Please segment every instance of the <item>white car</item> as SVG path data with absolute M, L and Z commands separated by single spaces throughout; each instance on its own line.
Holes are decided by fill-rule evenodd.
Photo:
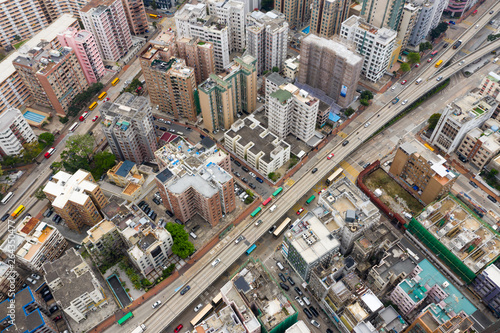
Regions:
M 220 258 L 217 258 L 212 264 L 213 267 L 217 266 L 220 262 L 221 261 Z
M 405 105 L 408 101 L 408 99 L 406 99 L 400 104 Z
M 201 309 L 202 305 L 201 303 L 199 304 L 194 308 L 194 312 L 197 312 Z
M 160 300 L 156 301 L 152 306 L 153 309 L 156 309 L 159 305 L 160 307 L 161 301 Z
M 396 88 L 395 84 L 394 86 L 390 89 L 394 91 Z
M 241 235 L 242 236 L 240 236 L 235 240 L 235 244 L 237 244 L 243 240 L 245 239 L 245 237 Z
M 311 324 L 318 328 L 320 328 L 320 324 L 316 321 L 313 319 L 312 321 L 311 319 Z
M 249 172 L 249 175 L 255 178 L 256 176 L 257 175 L 252 172 Z
M 366 128 L 372 123 L 368 122 L 363 126 Z
M 297 296 L 296 295 L 295 299 L 299 304 L 299 305 L 303 307 L 305 305 L 301 298 Z

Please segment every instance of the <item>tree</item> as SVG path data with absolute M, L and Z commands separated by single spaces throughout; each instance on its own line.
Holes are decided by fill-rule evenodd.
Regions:
M 275 66 L 272 68 L 272 72 L 279 72 L 279 67 Z
M 369 101 L 365 99 L 361 99 L 360 102 L 361 105 L 365 106 L 369 106 Z
M 63 117 L 59 116 L 59 121 L 63 124 L 67 123 L 69 121 L 68 117 Z
M 15 35 L 14 38 L 14 40 L 19 41 L 21 40 L 21 37 L 19 35 Z
M 92 136 L 86 134 L 84 135 L 73 135 L 67 140 L 65 150 L 61 153 L 61 157 L 63 161 L 63 165 L 66 171 L 73 173 L 80 169 L 91 171 L 90 165 L 91 159 L 91 155 L 93 151 L 94 144 L 94 140 Z
M 0 176 L 4 175 L 3 174 L 3 170 L 1 166 L 0 167 Z
M 40 134 L 38 138 L 38 141 L 46 147 L 48 146 L 52 146 L 55 140 L 55 138 L 53 134 L 48 132 L 43 132 L 45 133 Z
M 419 45 L 419 51 L 422 52 L 426 50 L 428 50 L 432 49 L 432 44 L 429 42 L 424 42 Z
M 409 70 L 411 69 L 409 64 L 407 63 L 402 63 L 400 67 L 400 70 L 404 73 L 411 71 Z
M 348 117 L 352 115 L 355 111 L 352 107 L 348 107 L 344 112 L 345 116 Z
M 22 161 L 25 163 L 31 163 L 40 153 L 42 149 L 38 143 L 39 142 L 31 142 L 33 143 L 28 143 L 23 145 L 23 148 L 20 153 L 20 156 L 22 156 Z
M 434 113 L 433 116 L 432 114 L 428 120 L 428 124 L 429 124 L 428 128 L 429 130 L 433 130 L 436 126 L 441 116 L 441 114 L 439 113 Z
M 273 9 L 274 5 L 274 1 L 272 0 L 262 0 L 261 5 L 262 10 L 267 11 L 269 11 Z
M 63 163 L 61 162 L 53 162 L 50 167 L 51 167 L 51 170 L 52 168 L 54 174 L 60 171 L 63 167 Z
M 98 82 L 93 84 L 86 90 L 76 95 L 71 102 L 70 106 L 68 108 L 68 115 L 72 116 L 76 116 L 81 109 L 86 106 L 99 91 L 104 87 L 102 83 Z
M 39 199 L 37 200 L 42 200 L 46 198 L 46 196 L 44 192 L 43 191 L 43 187 L 45 186 L 41 186 L 34 194 L 35 198 Z
M 184 229 L 183 225 L 175 223 L 169 222 L 165 227 L 166 229 L 171 235 L 175 244 L 176 241 L 187 241 L 188 239 L 188 234 Z
M 448 28 L 448 24 L 445 22 L 440 22 L 437 27 L 431 30 L 430 35 L 431 39 L 433 40 L 437 38 L 442 34 L 446 32 Z
M 157 5 L 155 0 L 154 0 L 150 2 L 150 5 L 153 10 L 156 10 L 157 9 Z
M 360 99 L 370 100 L 373 99 L 373 93 L 371 91 L 367 90 L 363 91 L 360 95 Z
M 420 63 L 420 56 L 419 54 L 415 52 L 412 52 L 407 55 L 408 62 L 411 64 L 415 64 Z
M 100 152 L 95 155 L 92 162 L 92 171 L 91 171 L 94 178 L 94 179 L 98 179 L 108 170 L 113 167 L 116 163 L 116 159 L 115 155 L 109 152 L 103 151 L 105 152 Z
M 178 256 L 182 259 L 183 259 L 187 258 L 190 254 L 194 252 L 194 246 L 191 242 L 187 241 L 174 242 L 174 243 L 172 247 L 172 252 Z

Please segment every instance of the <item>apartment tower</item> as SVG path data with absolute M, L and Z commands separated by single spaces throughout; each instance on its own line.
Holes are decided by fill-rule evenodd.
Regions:
M 399 26 L 405 3 L 405 0 L 363 0 L 362 3 L 361 16 L 370 24 L 377 28 L 388 28 L 397 31 Z
M 229 46 L 230 52 L 244 52 L 246 43 L 245 32 L 246 23 L 245 20 L 245 4 L 239 1 L 227 0 L 218 1 L 214 0 L 208 0 L 207 4 L 210 15 L 218 17 L 222 23 L 229 27 Z
M 413 46 L 417 46 L 426 38 L 430 31 L 436 27 L 440 22 L 443 12 L 443 11 L 448 3 L 448 0 L 414 0 L 414 5 L 417 5 L 421 8 L 416 22 L 414 27 L 411 33 L 409 44 Z
M 349 10 L 351 4 L 351 0 L 313 0 L 312 4 L 311 19 L 310 32 L 321 37 L 329 38 L 340 33 L 341 23 L 347 19 Z
M 71 47 L 74 51 L 79 62 L 82 70 L 89 85 L 98 82 L 105 75 L 105 68 L 94 37 L 91 33 L 85 30 L 78 30 L 74 28 L 70 28 L 57 36 L 61 45 Z
M 300 28 L 310 20 L 311 14 L 311 0 L 274 0 L 274 9 L 284 14 L 288 23 L 289 23 L 292 28 Z
M 144 4 L 142 0 L 122 0 L 123 7 L 125 11 L 126 18 L 132 35 L 137 35 L 145 33 L 148 28 L 147 13 L 146 15 Z
M 33 142 L 37 140 L 37 137 L 22 114 L 18 109 L 11 108 L 0 114 L 0 156 L 16 155 L 20 153 L 23 148 L 23 144 Z
M 186 60 L 186 65 L 194 69 L 197 84 L 200 84 L 208 78 L 210 74 L 215 73 L 214 50 L 213 44 L 209 42 L 204 42 L 197 38 L 184 37 L 177 41 L 177 47 L 178 57 Z
M 327 96 L 331 98 L 341 107 L 345 108 L 353 101 L 359 78 L 363 65 L 363 57 L 355 53 L 354 49 L 341 42 L 320 37 L 311 34 L 302 40 L 299 71 L 297 78 L 298 82 L 323 91 Z
M 418 19 L 421 9 L 421 7 L 411 3 L 404 4 L 404 7 L 402 17 L 399 28 L 397 36 L 397 40 L 401 42 L 401 46 L 400 50 L 404 51 L 409 43 L 412 33 L 417 23 Z
M 86 6 L 81 9 L 80 14 L 81 19 L 86 30 L 92 33 L 96 39 L 101 55 L 104 60 L 117 61 L 128 52 L 132 45 L 131 35 L 123 5 L 121 0 L 91 0 Z

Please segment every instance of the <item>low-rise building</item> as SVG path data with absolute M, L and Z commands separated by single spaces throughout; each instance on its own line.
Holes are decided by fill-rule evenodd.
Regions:
M 45 279 L 57 304 L 60 305 L 62 311 L 76 322 L 80 322 L 85 319 L 89 311 L 95 311 L 109 303 L 101 285 L 90 268 L 78 252 L 73 248 L 64 253 L 66 254 L 53 262 L 44 263 L 43 268 L 45 275 Z
M 286 330 L 285 333 L 309 333 L 311 332 L 307 325 L 301 320 L 300 320 Z
M 122 187 L 126 187 L 130 182 L 134 182 L 140 184 L 144 182 L 144 178 L 138 171 L 137 167 L 135 163 L 127 160 L 121 161 L 116 165 L 107 171 L 107 176 L 110 181 L 118 186 Z
M 445 319 L 442 318 L 442 309 L 438 306 L 434 304 L 429 304 L 422 312 L 411 324 L 406 332 L 413 332 L 432 333 L 436 332 L 463 333 L 469 332 L 474 323 L 470 317 L 463 313 L 453 316 L 451 315 Z
M 495 265 L 490 265 L 480 274 L 476 278 L 473 283 L 473 287 L 475 292 L 480 296 L 484 304 L 486 304 L 493 313 L 495 317 L 500 318 L 500 269 Z
M 405 184 L 407 189 L 416 197 L 426 204 L 428 204 L 450 191 L 458 177 L 458 173 L 451 168 L 443 157 L 435 154 L 417 140 L 401 144 L 396 152 L 390 168 L 389 172 L 395 176 Z
M 243 119 L 236 121 L 224 135 L 224 144 L 226 149 L 230 151 L 241 159 L 244 160 L 261 174 L 267 176 L 269 173 L 274 172 L 278 169 L 290 159 L 290 145 L 285 141 L 280 139 L 268 130 L 263 127 L 260 122 L 251 115 Z
M 126 247 L 121 235 L 121 229 L 111 221 L 107 220 L 103 220 L 87 231 L 87 237 L 81 242 L 94 261 L 95 262 L 100 263 L 109 260 L 110 253 L 110 249 L 120 249 Z
M 467 133 L 458 148 L 456 153 L 464 157 L 473 164 L 481 171 L 491 160 L 495 156 L 500 152 L 500 122 L 490 118 L 480 127 L 476 127 Z
M 294 81 L 299 71 L 300 65 L 300 55 L 296 57 L 287 59 L 284 64 L 284 76 L 291 80 Z
M 37 138 L 35 134 L 22 114 L 18 109 L 11 108 L 0 114 L 0 156 L 18 155 L 23 148 L 23 144 L 34 142 Z
M 479 86 L 479 90 L 478 94 L 481 95 L 488 95 L 496 99 L 500 92 L 500 75 L 499 75 L 494 72 L 490 72 L 487 76 L 484 77 L 480 85 Z
M 338 280 L 354 271 L 357 266 L 357 262 L 351 257 L 344 257 L 339 253 L 332 257 L 329 261 L 322 263 L 314 268 L 311 272 L 311 276 L 308 283 L 308 290 L 316 299 L 321 300 L 325 298 L 330 289 Z
M 242 322 L 233 320 L 236 315 L 235 311 L 230 306 L 226 306 L 209 317 L 205 319 L 200 323 L 194 326 L 196 332 L 218 332 L 245 333 L 247 332 Z

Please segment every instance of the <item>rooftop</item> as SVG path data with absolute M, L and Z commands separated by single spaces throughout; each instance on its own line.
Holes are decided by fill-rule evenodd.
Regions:
M 46 193 L 55 196 L 55 198 L 52 203 L 52 206 L 63 209 L 66 205 L 68 201 L 81 205 L 85 204 L 89 199 L 88 192 L 93 192 L 98 186 L 98 185 L 86 179 L 91 177 L 90 173 L 80 169 L 72 175 L 65 172 L 61 171 L 54 175 L 53 179 L 47 183 L 43 190 Z
M 42 326 L 46 324 L 40 310 L 36 308 L 37 304 L 36 300 L 30 287 L 26 287 L 16 293 L 14 297 L 15 301 L 11 303 L 9 298 L 0 303 L 0 318 L 2 318 L 2 327 L 6 333 L 8 331 L 27 332 L 35 332 Z M 9 304 L 14 304 L 15 308 L 14 316 L 9 315 L 10 311 Z M 15 328 L 10 325 L 9 318 L 15 324 Z
M 314 34 L 308 34 L 302 41 L 302 43 L 311 43 L 322 48 L 324 52 L 331 52 L 341 58 L 347 63 L 351 65 L 355 65 L 363 62 L 363 57 L 356 53 L 354 49 L 346 44 L 336 40 L 320 37 Z
M 494 98 L 488 95 L 484 96 L 474 93 L 469 92 L 464 96 L 459 97 L 447 106 L 448 112 L 447 114 L 449 114 L 453 120 L 459 123 L 464 123 L 474 119 L 480 117 L 484 114 L 489 112 L 497 103 Z
M 0 114 L 0 132 L 2 132 L 8 129 L 10 130 L 10 127 L 15 119 L 20 116 L 22 116 L 22 114 L 18 109 L 12 108 L 10 108 L 5 111 L 1 113 Z
M 375 37 L 380 43 L 385 44 L 390 42 L 396 38 L 397 32 L 391 29 L 385 28 L 378 28 L 366 22 L 363 18 L 356 16 L 352 16 L 343 22 L 342 21 L 342 26 L 352 27 L 356 27 Z
M 130 127 L 132 123 L 141 121 L 145 117 L 149 116 L 150 112 L 150 108 L 148 99 L 142 96 L 136 96 L 127 92 L 122 94 L 113 102 L 104 102 L 99 109 L 103 117 L 102 125 L 106 127 L 114 126 L 115 131 L 116 130 L 126 131 Z
M 283 85 L 286 85 L 288 82 L 285 77 L 281 76 L 279 73 L 275 72 L 272 72 L 265 77 L 266 83 L 269 82 L 270 82 L 279 87 Z
M 135 163 L 127 160 L 121 162 L 120 161 L 118 170 L 114 173 L 117 173 L 115 174 L 121 177 L 126 177 L 130 172 L 135 165 Z

